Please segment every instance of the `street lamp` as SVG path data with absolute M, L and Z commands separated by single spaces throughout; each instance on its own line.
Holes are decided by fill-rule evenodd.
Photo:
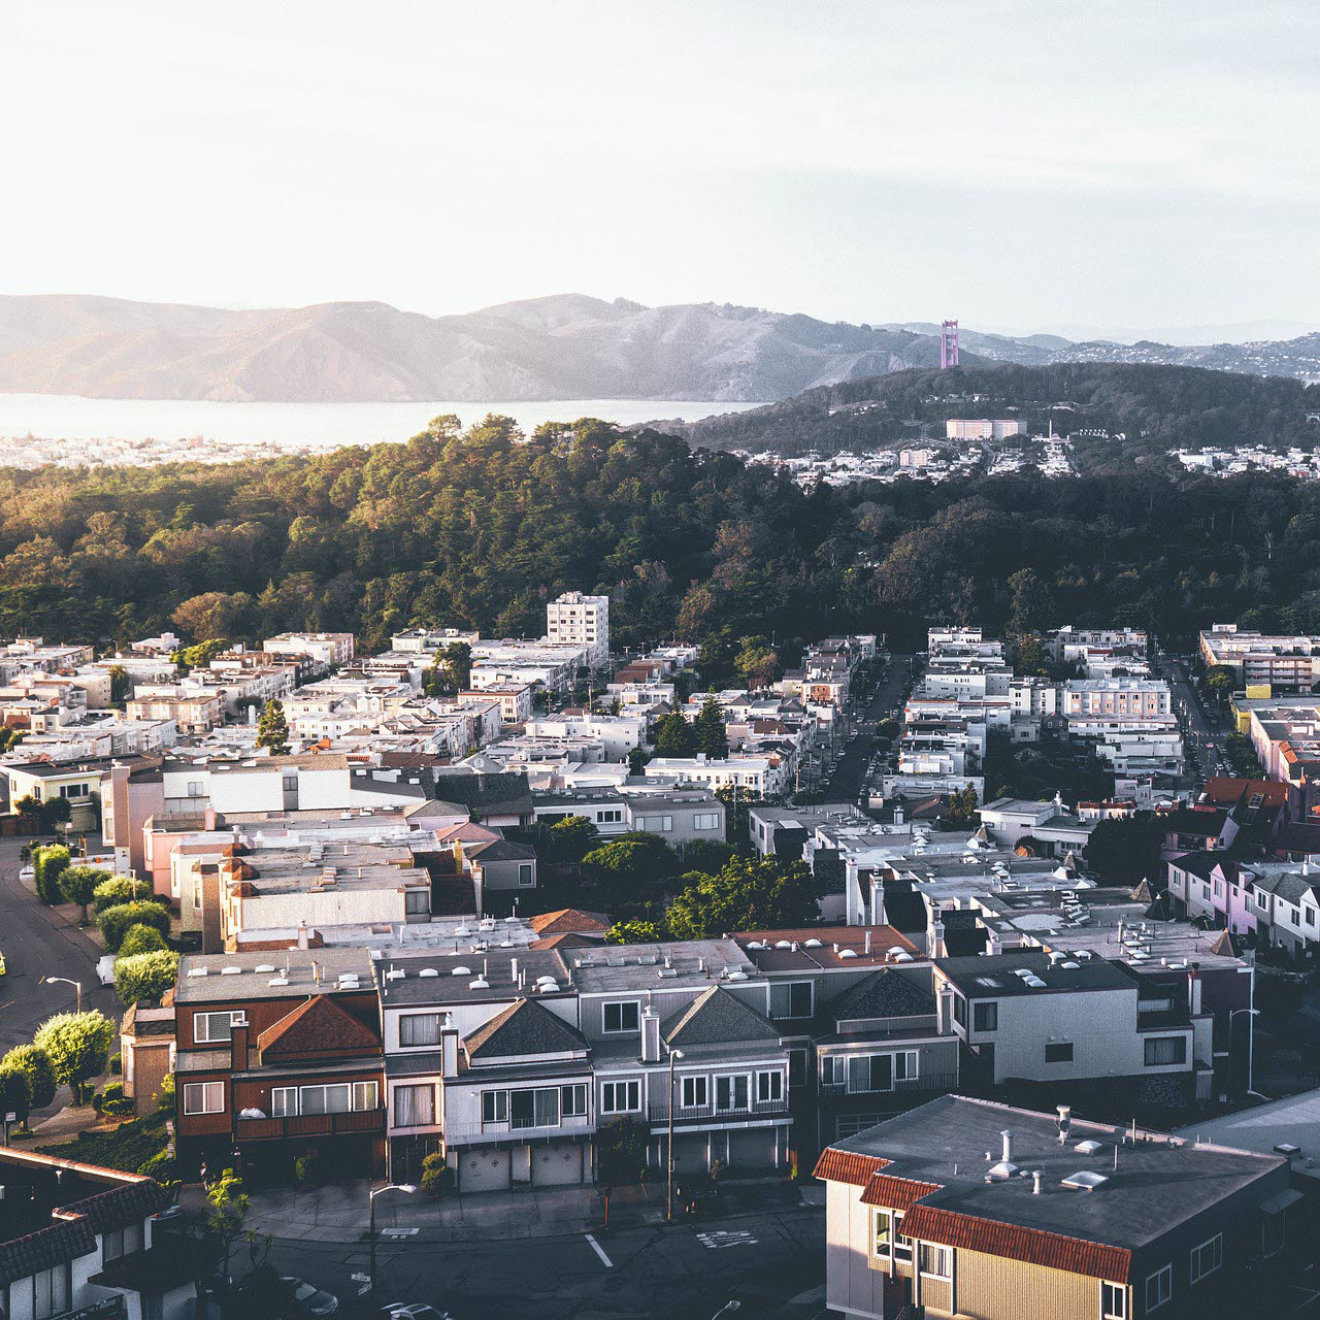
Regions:
M 42 976 L 37 984 L 63 983 L 75 987 L 77 995 L 77 1013 L 82 1014 L 82 983 L 69 978 L 57 976 Z
M 417 1189 L 415 1185 L 390 1183 L 374 1190 L 369 1190 L 369 1289 L 374 1295 L 376 1276 L 376 1258 L 375 1200 L 381 1194 L 392 1191 L 397 1191 L 407 1194 L 414 1194 Z
M 675 1061 L 684 1057 L 682 1051 L 672 1048 L 669 1052 L 669 1102 L 666 1219 L 671 1223 L 674 1217 L 673 1212 L 674 1178 L 675 1162 L 674 1155 L 675 1085 Z
M 1248 1008 L 1238 1008 L 1230 1012 L 1230 1025 L 1235 1017 L 1240 1014 L 1246 1014 L 1253 1019 L 1249 1027 L 1248 1044 L 1248 1062 L 1247 1091 L 1248 1095 L 1253 1094 L 1254 1031 L 1254 1018 L 1260 1015 L 1261 1010 L 1252 1007 Z

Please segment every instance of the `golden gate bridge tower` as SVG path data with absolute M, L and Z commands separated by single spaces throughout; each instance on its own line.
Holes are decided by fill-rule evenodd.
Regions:
M 941 330 L 941 368 L 956 367 L 959 363 L 958 320 L 943 320 Z

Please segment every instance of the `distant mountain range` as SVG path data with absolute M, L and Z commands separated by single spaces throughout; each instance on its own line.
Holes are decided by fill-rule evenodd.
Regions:
M 467 314 L 434 318 L 376 303 L 332 303 L 291 310 L 228 310 L 74 295 L 0 296 L 0 391 L 115 398 L 280 401 L 445 400 L 459 402 L 627 398 L 741 402 L 783 399 L 808 389 L 939 362 L 938 325 L 859 326 L 729 305 L 693 304 L 653 307 L 570 294 L 504 304 Z M 1039 366 L 1062 361 L 1172 363 L 1275 375 L 1320 378 L 1320 333 L 1285 341 L 1202 347 L 1070 341 L 1050 334 L 1015 337 L 962 331 L 963 364 L 977 367 L 1005 361 Z

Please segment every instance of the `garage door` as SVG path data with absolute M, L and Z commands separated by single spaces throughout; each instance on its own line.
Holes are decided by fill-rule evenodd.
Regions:
M 708 1150 L 706 1134 L 680 1134 L 675 1135 L 674 1150 L 674 1164 L 676 1173 L 692 1173 L 708 1171 Z M 667 1169 L 668 1155 L 668 1137 L 658 1137 L 652 1148 L 653 1167 L 663 1171 Z
M 777 1129 L 767 1128 L 730 1133 L 730 1165 L 735 1168 L 758 1168 L 773 1167 Z
M 543 1186 L 578 1184 L 582 1182 L 582 1147 L 574 1143 L 562 1143 L 534 1148 L 532 1156 L 532 1185 Z
M 459 1160 L 460 1176 L 459 1189 L 463 1192 L 472 1192 L 498 1190 L 507 1190 L 510 1185 L 510 1159 L 508 1151 L 491 1149 L 465 1152 Z

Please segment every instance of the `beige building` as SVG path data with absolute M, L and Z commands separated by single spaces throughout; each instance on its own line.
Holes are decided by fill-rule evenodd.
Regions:
M 1290 1190 L 1287 1160 L 1072 1119 L 1065 1108 L 1055 1117 L 959 1096 L 944 1096 L 825 1149 L 815 1171 L 827 1184 L 826 1301 L 831 1311 L 876 1318 L 923 1313 L 929 1317 L 976 1317 L 980 1320 L 1138 1320 L 1196 1315 L 1221 1298 L 1223 1288 L 1287 1245 L 1289 1210 L 1301 1195 Z

